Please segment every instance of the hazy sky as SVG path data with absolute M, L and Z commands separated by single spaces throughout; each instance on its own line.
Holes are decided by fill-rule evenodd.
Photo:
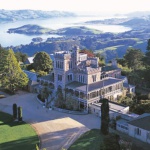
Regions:
M 44 10 L 54 10 L 73 11 L 86 11 L 93 12 L 91 11 L 106 12 L 111 12 L 120 13 L 125 12 L 142 11 L 146 11 L 150 10 L 150 0 L 0 0 L 0 9 L 8 9 L 12 10 L 17 9 L 25 9 Z

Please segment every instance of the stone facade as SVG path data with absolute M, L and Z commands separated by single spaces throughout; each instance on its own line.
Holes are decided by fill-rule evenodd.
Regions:
M 53 91 L 56 92 L 58 88 L 61 88 L 64 94 L 69 93 L 78 101 L 81 106 L 85 109 L 89 108 L 89 105 L 96 102 L 99 102 L 100 99 L 105 97 L 106 98 L 112 101 L 117 101 L 118 97 L 122 95 L 123 93 L 123 84 L 126 80 L 125 81 L 125 77 L 121 76 L 121 69 L 117 67 L 117 64 L 115 60 L 112 60 L 112 64 L 108 66 L 102 67 L 98 66 L 99 58 L 95 57 L 88 57 L 88 55 L 84 53 L 80 53 L 79 47 L 75 46 L 72 51 L 59 51 L 54 53 L 53 68 L 53 72 L 49 75 L 39 79 L 41 84 L 48 84 L 49 87 L 53 87 Z
M 124 80 L 120 79 L 121 73 L 121 69 L 118 68 L 115 61 L 112 61 L 112 66 L 106 67 L 102 67 L 104 68 L 98 66 L 99 59 L 96 57 L 88 57 L 87 54 L 81 53 L 79 51 L 79 47 L 75 46 L 72 51 L 63 51 L 55 52 L 54 57 L 54 83 L 55 91 L 59 88 L 63 89 L 67 89 L 67 91 L 70 91 L 76 98 L 79 102 L 83 103 L 84 107 L 88 108 L 87 107 L 90 103 L 97 102 L 101 99 L 99 98 L 105 97 L 111 100 L 115 100 L 119 96 L 122 94 L 123 86 L 123 81 Z

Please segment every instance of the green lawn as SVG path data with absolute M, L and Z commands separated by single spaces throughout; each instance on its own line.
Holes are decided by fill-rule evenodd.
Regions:
M 71 147 L 67 150 L 100 150 L 100 144 L 103 143 L 103 135 L 99 132 L 101 131 L 97 129 L 93 129 L 85 133 L 78 139 L 77 138 L 77 142 L 76 140 L 74 144 L 73 142 L 73 146 L 72 144 Z
M 1 112 L 0 113 L 0 150 L 35 150 L 35 145 L 39 143 L 39 141 L 38 137 L 36 133 L 30 125 L 23 122 L 20 123 L 16 121 L 14 122 L 11 115 Z

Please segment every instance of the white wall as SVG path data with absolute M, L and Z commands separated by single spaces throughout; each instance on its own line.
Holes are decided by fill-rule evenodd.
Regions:
M 116 123 L 116 130 L 120 131 L 124 133 L 128 134 L 128 126 L 124 126 L 126 125 L 120 123 Z
M 137 127 L 134 126 L 129 124 L 128 126 L 129 128 L 129 135 L 140 140 L 144 142 L 150 143 L 150 139 L 147 139 L 147 135 L 148 131 L 143 129 L 139 128 L 141 132 L 140 136 L 139 134 L 138 136 L 135 131 Z M 149 130 L 149 132 L 150 132 L 150 131 Z

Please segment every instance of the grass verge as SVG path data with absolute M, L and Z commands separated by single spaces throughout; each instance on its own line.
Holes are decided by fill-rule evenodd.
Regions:
M 101 131 L 97 129 L 93 129 L 87 132 L 82 135 L 81 136 L 78 140 L 77 138 L 77 141 L 74 142 L 73 145 L 72 144 L 68 150 L 99 150 L 100 148 L 100 144 L 104 142 L 103 141 L 104 136 L 99 132 Z
M 13 121 L 13 120 L 12 116 L 6 113 L 2 112 L 0 112 L 0 150 L 35 150 L 35 145 L 39 143 L 39 141 L 38 137 L 36 133 L 30 125 L 24 122 Z

